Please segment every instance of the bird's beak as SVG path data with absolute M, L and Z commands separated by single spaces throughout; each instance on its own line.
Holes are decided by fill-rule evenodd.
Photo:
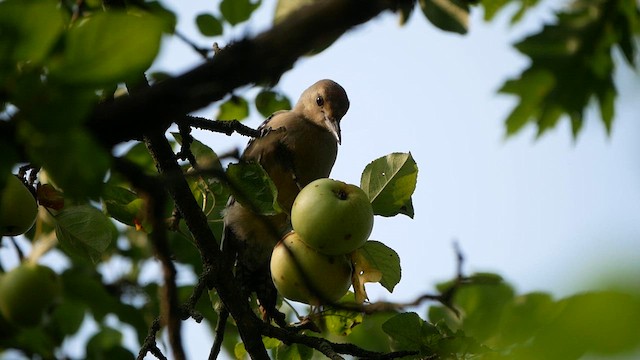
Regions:
M 336 139 L 338 144 L 341 144 L 341 132 L 340 125 L 339 121 L 334 118 L 325 116 L 325 125 L 326 127 L 329 131 Z

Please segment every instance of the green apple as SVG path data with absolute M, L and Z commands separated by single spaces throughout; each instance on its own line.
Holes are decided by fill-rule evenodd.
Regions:
M 292 227 L 309 246 L 325 254 L 333 255 L 349 253 L 360 247 L 367 241 L 373 226 L 373 210 L 369 199 L 365 192 L 357 186 L 326 178 L 321 178 L 310 183 L 302 189 L 296 198 L 292 207 L 291 218 Z
M 31 263 L 25 263 L 18 266 L 5 274 L 0 282 L 0 312 L 9 322 L 17 326 L 30 327 L 38 325 L 41 321 L 45 311 L 53 305 L 61 291 L 61 284 L 58 276 L 53 270 L 48 267 Z
M 22 234 L 28 231 L 33 225 L 36 219 L 38 207 L 34 197 L 28 189 L 17 176 L 11 175 L 7 178 L 5 186 L 0 193 L 0 236 L 14 236 Z
M 270 266 L 272 279 L 279 293 L 284 297 L 288 299 L 313 305 L 318 305 L 337 301 L 346 294 L 351 284 L 351 278 L 352 268 L 349 259 L 344 255 L 331 256 L 320 253 L 306 245 L 293 230 L 285 236 L 275 247 L 272 254 Z

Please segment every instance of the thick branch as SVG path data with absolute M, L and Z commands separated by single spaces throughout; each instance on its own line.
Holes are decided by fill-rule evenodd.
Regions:
M 171 147 L 163 133 L 152 131 L 145 136 L 145 141 L 160 173 L 168 179 L 167 189 L 184 219 L 195 240 L 202 257 L 205 266 L 211 266 L 211 283 L 217 290 L 222 301 L 236 321 L 242 339 L 249 354 L 255 359 L 269 359 L 256 324 L 260 322 L 250 309 L 246 300 L 242 296 L 237 286 L 233 281 L 231 267 L 219 249 L 218 244 L 208 225 L 206 217 L 193 196 Z
M 103 103 L 97 106 L 88 124 L 95 136 L 108 146 L 133 139 L 140 139 L 145 131 L 152 129 L 165 129 L 176 119 L 220 99 L 237 87 L 258 83 L 275 83 L 284 72 L 292 67 L 298 58 L 338 37 L 351 28 L 367 21 L 387 9 L 395 9 L 400 2 L 413 0 L 332 0 L 316 2 L 298 11 L 278 25 L 254 38 L 240 41 L 225 48 L 215 55 L 213 59 L 180 76 L 166 80 L 153 86 L 126 97 L 120 97 L 112 101 Z

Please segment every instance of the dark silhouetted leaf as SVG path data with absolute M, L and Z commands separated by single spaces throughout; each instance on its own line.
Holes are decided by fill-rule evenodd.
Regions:
M 197 26 L 199 30 L 203 35 L 212 37 L 221 35 L 223 32 L 223 27 L 221 22 L 217 18 L 210 14 L 199 14 L 195 20 Z
M 419 0 L 422 11 L 430 22 L 437 27 L 445 31 L 453 32 L 461 34 L 467 33 L 468 27 L 469 7 L 467 2 L 463 0 Z

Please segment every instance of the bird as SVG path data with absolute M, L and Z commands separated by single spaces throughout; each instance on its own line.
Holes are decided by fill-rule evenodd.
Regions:
M 283 212 L 269 216 L 260 215 L 231 197 L 223 214 L 224 227 L 221 245 L 227 256 L 235 256 L 235 275 L 246 297 L 255 292 L 265 320 L 271 319 L 280 325 L 284 325 L 284 316 L 276 308 L 277 292 L 271 278 L 269 265 L 272 251 L 283 235 L 290 231 L 290 215 L 293 203 L 298 193 L 304 186 L 317 179 L 329 176 L 337 157 L 338 147 L 342 141 L 340 122 L 348 110 L 350 103 L 346 92 L 343 87 L 334 81 L 326 78 L 315 83 L 304 91 L 292 109 L 275 112 L 258 127 L 262 136 L 251 139 L 241 157 L 241 161 L 259 163 L 268 174 L 278 191 L 277 201 Z

